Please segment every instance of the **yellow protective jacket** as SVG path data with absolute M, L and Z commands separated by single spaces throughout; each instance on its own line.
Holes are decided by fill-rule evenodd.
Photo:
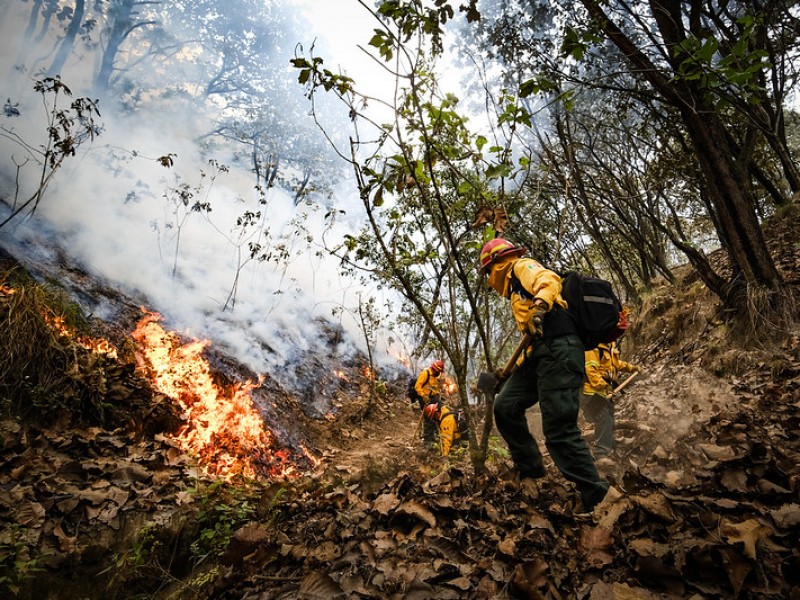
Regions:
M 639 370 L 636 365 L 620 360 L 619 352 L 615 345 L 602 344 L 596 348 L 585 352 L 585 375 L 583 391 L 587 395 L 597 395 L 605 398 L 612 390 L 612 381 L 616 380 L 620 372 L 633 372 Z
M 421 372 L 417 379 L 415 386 L 416 391 L 424 400 L 427 405 L 431 395 L 437 396 L 441 392 L 439 387 L 440 383 L 439 378 L 441 374 L 436 374 L 430 366 Z
M 547 305 L 549 311 L 555 303 L 567 309 L 567 303 L 561 296 L 561 278 L 554 272 L 545 268 L 535 260 L 528 258 L 520 258 L 513 262 L 512 268 L 508 272 L 507 276 L 509 283 L 505 295 L 510 299 L 513 314 L 519 330 L 524 332 L 535 299 L 544 301 Z M 524 289 L 532 295 L 534 299 L 526 298 L 514 290 L 510 284 L 512 277 L 512 272 Z
M 441 407 L 439 415 L 439 427 L 441 448 L 442 456 L 448 456 L 451 448 L 455 440 L 460 439 L 460 434 L 458 431 L 458 427 L 455 416 L 446 405 Z
M 525 333 L 527 323 L 536 299 L 546 302 L 549 311 L 556 304 L 564 308 L 568 307 L 567 303 L 561 296 L 562 283 L 559 275 L 543 266 L 535 260 L 528 258 L 519 258 L 514 260 L 509 260 L 507 265 L 499 264 L 492 276 L 497 277 L 499 281 L 489 281 L 490 285 L 505 297 L 510 299 L 513 316 L 519 330 Z M 516 290 L 512 284 L 513 279 L 518 280 L 520 284 L 533 298 L 527 297 Z M 517 364 L 521 364 L 533 349 L 532 345 L 519 360 Z

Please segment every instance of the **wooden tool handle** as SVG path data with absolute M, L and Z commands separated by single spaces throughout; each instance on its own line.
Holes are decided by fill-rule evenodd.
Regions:
M 513 369 L 519 357 L 522 353 L 530 344 L 532 340 L 532 337 L 530 333 L 526 333 L 520 341 L 516 349 L 504 367 L 501 373 L 503 378 L 508 377 Z
M 616 394 L 624 388 L 640 373 L 634 372 L 628 377 L 618 386 L 612 390 L 612 394 Z

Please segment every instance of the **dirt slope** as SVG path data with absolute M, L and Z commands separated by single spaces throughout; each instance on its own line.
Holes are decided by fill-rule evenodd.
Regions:
M 744 378 L 717 378 L 695 366 L 658 364 L 620 400 L 620 435 L 616 464 L 603 472 L 626 493 L 605 517 L 595 522 L 575 516 L 576 492 L 550 464 L 548 476 L 533 486 L 520 486 L 507 479 L 507 459 L 490 462 L 486 476 L 474 479 L 464 456 L 443 461 L 408 443 L 407 432 L 415 423 L 414 415 L 390 402 L 394 420 L 374 420 L 387 425 L 351 433 L 349 447 L 331 451 L 328 466 L 312 486 L 298 486 L 284 503 L 277 503 L 270 530 L 258 523 L 242 535 L 243 551 L 218 573 L 222 581 L 210 596 L 229 598 L 648 598 L 791 597 L 798 584 L 800 517 L 800 446 L 792 432 L 800 422 L 800 361 L 765 387 L 758 373 Z M 198 589 L 183 586 L 178 595 L 188 597 Z
M 523 487 L 508 479 L 508 463 L 500 442 L 485 475 L 475 479 L 463 454 L 446 460 L 423 452 L 416 441 L 408 443 L 417 415 L 398 397 L 376 406 L 371 420 L 345 427 L 347 443 L 331 450 L 312 487 L 297 487 L 292 500 L 276 506 L 279 516 L 272 522 L 278 531 L 257 528 L 258 544 L 241 553 L 212 595 L 249 598 L 729 598 L 800 598 L 800 442 L 795 434 L 800 423 L 800 334 L 788 334 L 781 346 L 746 344 L 733 333 L 716 303 L 689 274 L 676 287 L 661 286 L 647 299 L 624 349 L 628 358 L 647 367 L 645 373 L 617 400 L 618 444 L 613 463 L 601 471 L 624 494 L 605 514 L 588 521 L 576 515 L 575 489 L 549 464 L 547 478 Z M 800 284 L 800 261 L 792 224 L 772 231 L 785 242 L 780 253 L 782 270 L 792 285 Z M 536 430 L 536 411 L 529 411 L 531 426 Z
M 423 449 L 415 436 L 419 413 L 403 398 L 401 384 L 370 400 L 365 379 L 353 383 L 336 403 L 337 411 L 313 426 L 322 460 L 314 472 L 294 481 L 222 487 L 201 478 L 196 467 L 160 434 L 169 419 L 150 429 L 144 412 L 134 428 L 28 429 L 5 421 L 0 439 L 4 452 L 0 468 L 0 517 L 6 522 L 12 514 L 29 540 L 13 536 L 7 527 L 0 541 L 0 556 L 13 556 L 41 571 L 17 592 L 20 598 L 674 598 L 800 598 L 800 417 L 800 331 L 786 336 L 782 346 L 744 344 L 734 333 L 711 297 L 687 272 L 677 286 L 659 286 L 646 300 L 622 351 L 647 369 L 618 399 L 618 448 L 612 464 L 601 471 L 624 494 L 596 520 L 576 515 L 576 491 L 550 463 L 547 476 L 533 485 L 520 485 L 508 476 L 509 463 L 502 441 L 494 439 L 486 473 L 476 478 L 463 451 L 445 460 Z M 770 229 L 780 242 L 781 267 L 790 283 L 800 285 L 800 249 L 796 242 L 797 223 Z M 49 561 L 36 563 L 25 553 L 28 544 L 49 549 Z M 211 543 L 206 556 L 193 551 L 203 538 Z M 529 411 L 531 425 L 536 430 L 536 411 Z

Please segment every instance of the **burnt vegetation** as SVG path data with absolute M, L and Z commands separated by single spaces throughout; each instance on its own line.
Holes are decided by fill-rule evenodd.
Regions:
M 597 0 L 534 2 L 379 2 L 371 8 L 374 28 L 362 44 L 397 77 L 391 99 L 365 96 L 355 81 L 297 42 L 307 26 L 278 11 L 280 3 L 208 1 L 169 3 L 122 1 L 75 4 L 52 20 L 55 2 L 9 3 L 0 11 L 17 47 L 8 86 L 34 90 L 5 102 L 0 137 L 9 149 L 0 208 L 0 244 L 29 255 L 24 266 L 0 248 L 0 594 L 18 598 L 501 598 L 785 598 L 800 600 L 800 333 L 797 328 L 800 275 L 797 82 L 798 21 L 793 3 L 652 0 L 645 5 Z M 61 168 L 101 134 L 110 141 L 98 168 L 86 169 L 94 202 L 166 199 L 168 216 L 151 224 L 177 290 L 197 270 L 186 252 L 189 229 L 209 217 L 215 179 L 235 172 L 246 179 L 236 226 L 213 225 L 226 252 L 235 252 L 235 272 L 214 320 L 246 304 L 239 283 L 252 266 L 271 262 L 286 276 L 299 238 L 406 301 L 398 317 L 359 299 L 358 317 L 369 355 L 338 356 L 344 330 L 318 320 L 305 324 L 315 337 L 310 352 L 292 352 L 282 373 L 256 374 L 233 357 L 164 329 L 150 355 L 138 330 L 145 298 L 129 299 L 66 262 L 41 259 L 19 232 L 54 203 L 71 212 L 88 197 L 68 186 Z M 547 266 L 587 270 L 611 278 L 631 305 L 633 318 L 622 351 L 646 370 L 616 401 L 618 449 L 601 471 L 621 493 L 597 515 L 580 514 L 575 491 L 549 463 L 546 476 L 532 484 L 513 478 L 506 447 L 492 426 L 490 397 L 471 405 L 475 365 L 494 371 L 517 339 L 474 269 L 482 241 L 507 234 Z M 460 402 L 478 434 L 446 460 L 424 449 L 418 437 L 419 414 L 404 397 L 404 381 L 376 368 L 374 337 L 382 325 L 406 327 L 422 359 L 433 351 L 447 360 Z M 328 196 L 338 187 L 336 153 L 353 172 L 366 220 L 340 236 L 313 238 L 311 213 L 298 212 L 286 236 L 278 233 L 272 191 L 289 192 L 295 208 L 320 202 L 327 231 L 344 212 Z M 160 138 L 192 130 L 204 156 L 230 156 L 233 164 L 184 165 L 170 146 L 157 158 L 114 146 L 132 132 L 115 130 L 113 116 L 143 125 L 174 101 L 175 128 L 142 132 Z M 438 92 L 445 29 L 462 17 L 467 26 L 457 37 L 494 133 L 489 138 L 472 128 L 465 108 L 479 97 Z M 342 102 L 355 136 L 317 135 L 325 96 Z M 177 171 L 161 193 L 144 179 L 143 161 Z M 67 88 L 59 74 L 85 71 L 92 89 Z M 366 108 L 379 103 L 394 111 L 393 124 L 377 124 Z M 36 113 L 45 125 L 26 133 L 17 122 Z M 291 89 L 284 68 L 291 53 L 299 85 Z M 200 361 L 188 371 L 169 361 L 180 355 Z M 115 239 L 96 237 L 91 246 L 107 252 Z M 276 355 L 280 349 L 262 340 L 259 351 Z M 128 184 L 105 176 L 130 170 Z M 313 106 L 297 103 L 284 101 L 305 93 Z M 170 359 L 156 369 L 153 355 Z M 505 75 L 490 82 L 496 65 Z
M 9 260 L 1 276 L 3 457 L 0 467 L 0 586 L 19 598 L 577 598 L 628 595 L 639 598 L 791 597 L 798 584 L 800 524 L 800 443 L 794 433 L 800 424 L 800 336 L 789 333 L 777 344 L 756 343 L 687 267 L 675 270 L 674 282 L 657 285 L 644 299 L 624 350 L 645 365 L 649 374 L 618 401 L 618 458 L 603 474 L 625 493 L 607 512 L 594 520 L 578 514 L 575 491 L 552 469 L 534 485 L 521 485 L 510 476 L 503 444 L 494 437 L 485 472 L 476 477 L 463 450 L 446 460 L 430 455 L 412 435 L 417 415 L 408 405 L 400 383 L 390 381 L 383 394 L 372 395 L 373 383 L 351 370 L 328 414 L 308 417 L 309 450 L 322 459 L 318 467 L 288 479 L 213 478 L 200 475 L 196 462 L 166 437 L 180 425 L 173 402 L 154 391 L 137 366 L 133 344 L 114 355 L 86 348 L 86 340 L 100 340 L 99 329 L 54 285 L 39 284 Z M 796 244 L 797 216 L 770 223 L 770 246 L 785 279 L 796 287 L 800 277 L 800 250 Z M 54 327 L 53 315 L 70 330 Z

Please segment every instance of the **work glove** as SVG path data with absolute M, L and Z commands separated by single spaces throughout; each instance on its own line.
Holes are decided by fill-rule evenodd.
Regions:
M 634 365 L 633 368 L 633 372 L 637 373 L 641 373 L 643 369 L 642 368 L 640 365 Z
M 548 310 L 548 308 L 545 302 L 541 300 L 536 300 L 532 308 L 526 324 L 526 329 L 534 338 L 541 337 L 543 334 L 542 326 L 544 317 Z
M 495 394 L 499 393 L 509 376 L 509 375 L 504 373 L 503 369 L 497 369 L 492 373 L 495 377 L 497 382 L 494 388 L 493 393 Z

